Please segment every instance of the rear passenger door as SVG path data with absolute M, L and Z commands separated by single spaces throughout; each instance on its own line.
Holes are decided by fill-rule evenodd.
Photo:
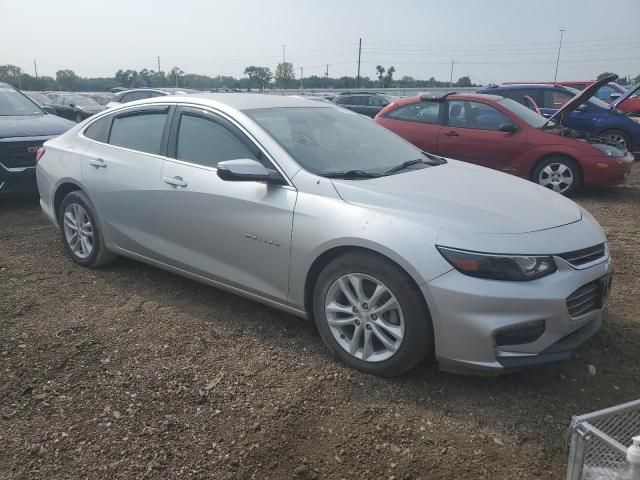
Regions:
M 165 220 L 163 212 L 159 207 L 162 187 L 161 176 L 166 146 L 166 127 L 170 106 L 156 105 L 131 109 L 116 115 L 109 115 L 91 123 L 83 133 L 85 137 L 91 140 L 91 144 L 83 156 L 82 172 L 84 181 L 107 235 L 117 247 L 151 258 L 156 258 L 162 244 L 155 233 Z
M 407 105 L 399 107 L 384 115 L 384 118 L 378 117 L 377 121 L 395 133 L 401 136 L 422 150 L 428 152 L 439 153 L 438 142 L 438 136 L 442 127 L 441 123 L 443 119 L 441 115 L 443 103 L 426 101 Z
M 288 293 L 288 278 L 293 212 L 297 191 L 290 185 L 269 185 L 263 182 L 249 181 L 224 181 L 218 177 L 216 166 L 219 161 L 239 159 L 252 159 L 260 161 L 269 168 L 275 168 L 248 136 L 230 121 L 208 110 L 179 106 L 173 119 L 168 150 L 170 158 L 165 161 L 162 171 L 162 190 L 156 206 L 162 211 L 164 221 L 154 230 L 162 243 L 162 253 L 170 264 L 213 280 L 280 301 L 285 301 Z

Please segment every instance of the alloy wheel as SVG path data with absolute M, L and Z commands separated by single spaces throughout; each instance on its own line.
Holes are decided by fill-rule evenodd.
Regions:
M 621 145 L 624 149 L 625 150 L 627 150 L 627 143 L 626 138 L 622 135 L 618 133 L 613 132 L 604 136 L 604 138 Z
M 570 167 L 569 167 L 563 163 L 555 162 L 544 167 L 540 172 L 538 182 L 540 185 L 553 190 L 558 193 L 563 193 L 570 189 L 574 181 L 574 174 Z
M 65 238 L 70 249 L 78 258 L 85 259 L 91 255 L 94 247 L 94 236 L 92 223 L 85 209 L 80 205 L 76 203 L 70 203 L 66 208 L 64 214 L 64 228 Z
M 348 273 L 335 280 L 329 288 L 326 296 L 324 308 L 327 323 L 333 336 L 341 348 L 357 359 L 368 362 L 380 362 L 391 358 L 399 349 L 403 341 L 405 325 L 402 308 L 390 289 L 379 280 L 371 276 L 359 273 Z

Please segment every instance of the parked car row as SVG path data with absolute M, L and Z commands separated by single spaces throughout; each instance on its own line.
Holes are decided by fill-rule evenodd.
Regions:
M 42 210 L 60 230 L 60 238 L 74 263 L 95 269 L 122 254 L 315 321 L 321 337 L 331 352 L 351 367 L 382 376 L 406 373 L 432 351 L 443 369 L 459 372 L 502 372 L 563 359 L 598 331 L 611 286 L 611 264 L 605 234 L 594 218 L 568 198 L 516 177 L 426 152 L 456 153 L 455 141 L 469 141 L 469 150 L 491 148 L 486 132 L 499 142 L 510 136 L 514 155 L 527 147 L 541 154 L 539 138 L 574 150 L 577 157 L 593 156 L 604 171 L 628 169 L 626 153 L 607 143 L 564 142 L 560 125 L 544 128 L 552 122 L 510 99 L 493 95 L 452 95 L 394 101 L 375 118 L 411 140 L 417 147 L 365 117 L 328 103 L 271 95 L 233 93 L 159 97 L 106 109 L 47 143 L 37 153 L 36 175 Z M 548 162 L 542 167 L 523 152 L 521 161 L 547 173 L 553 183 L 566 172 Z M 484 154 L 507 164 L 505 152 L 484 150 Z M 585 99 L 580 96 L 564 106 L 565 111 Z M 431 143 L 419 144 L 428 135 Z

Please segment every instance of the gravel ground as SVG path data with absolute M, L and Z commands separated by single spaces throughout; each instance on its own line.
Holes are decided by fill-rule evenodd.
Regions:
M 380 379 L 349 370 L 330 358 L 312 324 L 223 292 L 124 258 L 96 272 L 73 265 L 64 252 L 56 230 L 43 219 L 35 199 L 0 197 L 0 479 L 98 478 L 362 479 L 495 479 L 562 478 L 566 468 L 566 430 L 572 416 L 640 397 L 640 249 L 640 164 L 633 175 L 625 187 L 587 190 L 575 199 L 595 215 L 607 231 L 617 274 L 603 331 L 568 362 L 499 377 L 462 377 L 439 372 L 431 360 L 401 379 Z

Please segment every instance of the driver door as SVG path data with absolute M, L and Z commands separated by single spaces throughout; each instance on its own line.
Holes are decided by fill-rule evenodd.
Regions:
M 238 159 L 256 159 L 271 168 L 275 168 L 254 143 L 230 121 L 209 111 L 198 108 L 178 107 L 174 116 L 169 137 L 168 159 L 164 163 L 161 179 L 162 184 L 158 207 L 163 212 L 164 222 L 158 226 L 157 235 L 161 240 L 160 253 L 167 263 L 216 281 L 280 301 L 287 299 L 292 223 L 297 191 L 290 185 L 279 186 L 253 181 L 225 181 L 218 177 L 216 166 L 219 161 Z

